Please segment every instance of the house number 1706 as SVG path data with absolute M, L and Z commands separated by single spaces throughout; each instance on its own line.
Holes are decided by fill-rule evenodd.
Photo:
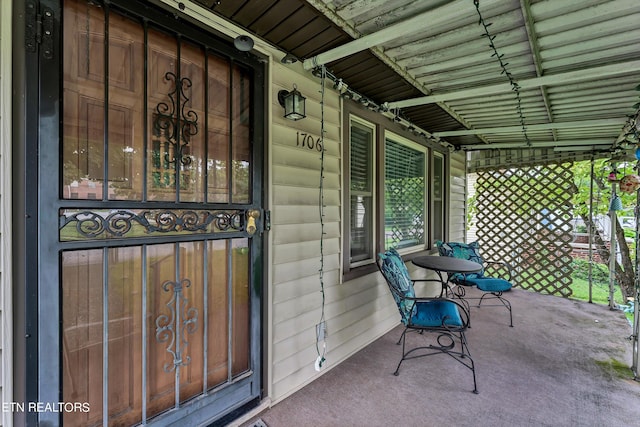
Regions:
M 296 146 L 302 147 L 303 148 L 314 149 L 314 148 L 318 151 L 322 151 L 322 142 L 320 138 L 317 138 L 309 134 L 302 132 L 297 131 L 297 142 Z

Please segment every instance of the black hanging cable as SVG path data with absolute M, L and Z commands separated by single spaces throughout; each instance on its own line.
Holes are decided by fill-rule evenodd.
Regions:
M 319 194 L 319 214 L 321 231 L 320 242 L 320 265 L 319 274 L 320 290 L 322 299 L 321 308 L 321 315 L 316 334 L 316 349 L 318 356 L 316 363 L 316 370 L 320 369 L 325 360 L 326 348 L 325 308 L 324 271 L 324 237 L 325 233 L 324 224 L 324 175 L 325 151 L 324 140 L 325 130 L 324 109 L 325 95 L 326 69 L 324 65 L 321 68 L 321 120 L 320 143 L 321 150 L 320 163 Z M 323 341 L 322 350 L 320 350 L 320 341 Z
M 527 146 L 531 146 L 531 142 L 528 136 L 524 113 L 522 107 L 522 102 L 519 85 L 512 74 L 508 71 L 506 67 L 509 64 L 503 60 L 504 54 L 499 54 L 498 50 L 494 43 L 496 36 L 490 34 L 489 27 L 493 23 L 486 23 L 480 11 L 479 4 L 479 0 L 474 0 L 474 4 L 479 17 L 479 25 L 483 26 L 485 32 L 481 37 L 486 37 L 489 41 L 489 45 L 493 51 L 492 57 L 496 56 L 502 70 L 501 74 L 505 74 L 508 79 L 513 91 L 516 95 L 517 104 L 516 109 L 517 113 L 518 113 L 523 135 Z
M 383 114 L 386 117 L 404 126 L 416 136 L 421 136 L 426 141 L 431 141 L 451 150 L 456 148 L 444 140 L 436 138 L 429 134 L 402 114 L 399 108 L 391 112 L 387 103 L 379 104 L 360 93 L 354 90 L 341 78 L 339 78 L 324 66 L 320 66 L 312 69 L 312 74 L 316 77 L 328 79 L 329 82 L 333 83 L 333 88 L 339 92 L 341 98 L 350 100 L 357 103 L 371 111 Z

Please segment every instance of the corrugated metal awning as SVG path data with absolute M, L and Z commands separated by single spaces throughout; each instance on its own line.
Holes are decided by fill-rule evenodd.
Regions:
M 215 12 L 241 25 L 303 61 L 307 70 L 323 64 L 350 88 L 427 132 L 429 138 L 443 140 L 460 150 L 566 150 L 570 153 L 613 149 L 622 138 L 623 128 L 638 112 L 636 105 L 640 94 L 636 89 L 640 83 L 640 1 L 633 0 L 323 0 L 229 1 L 201 1 Z

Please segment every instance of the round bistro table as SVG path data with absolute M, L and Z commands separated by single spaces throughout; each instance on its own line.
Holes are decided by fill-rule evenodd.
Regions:
M 467 260 L 445 256 L 420 256 L 412 259 L 412 263 L 420 267 L 431 270 L 436 272 L 442 284 L 441 297 L 444 293 L 446 296 L 446 290 L 449 289 L 448 282 L 449 276 L 454 273 L 462 273 L 460 274 L 475 273 L 482 270 L 482 266 L 478 263 Z M 444 281 L 442 273 L 447 273 L 447 279 Z M 451 290 L 454 295 L 455 293 Z

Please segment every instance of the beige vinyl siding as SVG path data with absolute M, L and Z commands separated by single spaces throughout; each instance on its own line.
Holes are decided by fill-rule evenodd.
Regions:
M 11 30 L 12 2 L 8 1 L 0 1 L 0 8 L 0 401 L 5 402 L 12 402 L 12 317 L 11 242 L 11 114 Z M 3 411 L 0 416 L 0 426 L 8 427 L 13 425 L 12 418 L 12 413 Z
M 270 310 L 272 359 L 269 368 L 269 395 L 274 402 L 297 389 L 316 374 L 314 364 L 316 356 L 315 343 L 315 324 L 320 321 L 322 303 L 318 273 L 320 266 L 320 245 L 321 229 L 319 204 L 320 163 L 321 152 L 297 145 L 304 132 L 317 140 L 321 135 L 320 86 L 317 79 L 293 66 L 287 67 L 273 62 L 272 104 L 270 188 L 271 198 L 271 305 Z M 325 126 L 324 198 L 326 207 L 324 213 L 325 234 L 323 239 L 325 291 L 338 284 L 339 270 L 340 178 L 339 99 L 326 91 L 324 112 Z M 283 118 L 283 109 L 277 101 L 278 90 L 292 90 L 294 83 L 306 99 L 306 119 L 291 121 Z
M 321 134 L 320 80 L 294 66 L 285 66 L 273 63 L 271 143 L 270 148 L 270 201 L 272 214 L 271 247 L 270 326 L 269 398 L 276 403 L 338 364 L 398 324 L 398 312 L 379 274 L 372 274 L 341 284 L 341 261 L 342 180 L 340 100 L 329 84 L 325 91 L 324 118 L 325 122 L 324 197 L 324 238 L 322 244 L 324 256 L 324 313 L 327 329 L 325 362 L 320 372 L 315 371 L 314 364 L 318 354 L 316 348 L 316 326 L 320 321 L 322 313 L 322 298 L 319 274 L 321 233 L 319 201 L 320 167 L 320 151 L 296 146 L 297 132 L 305 132 L 317 139 Z M 295 122 L 282 118 L 283 109 L 277 102 L 277 92 L 282 89 L 291 90 L 293 83 L 306 98 L 306 118 Z
M 466 235 L 466 199 L 467 195 L 466 186 L 466 158 L 464 152 L 455 152 L 450 155 L 449 168 L 449 180 L 450 184 L 449 193 L 449 241 L 457 241 L 461 242 L 465 241 Z

